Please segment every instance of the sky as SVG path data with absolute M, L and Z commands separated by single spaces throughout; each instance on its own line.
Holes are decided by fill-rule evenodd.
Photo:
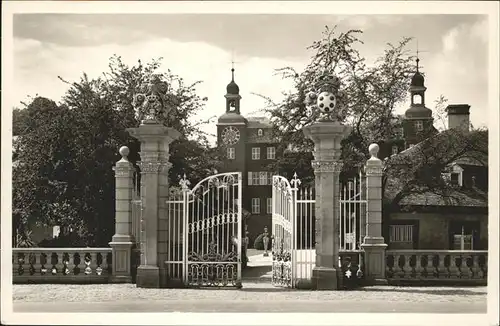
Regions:
M 60 81 L 58 75 L 69 81 L 77 81 L 84 71 L 91 77 L 97 77 L 105 70 L 112 54 L 120 55 L 127 64 L 135 64 L 139 58 L 143 62 L 163 56 L 163 69 L 169 68 L 188 82 L 203 81 L 197 88 L 199 96 L 208 98 L 206 106 L 195 119 L 202 119 L 223 114 L 225 109 L 225 88 L 231 78 L 231 61 L 235 60 L 235 80 L 240 88 L 242 114 L 246 116 L 261 116 L 266 102 L 254 94 L 261 94 L 279 101 L 283 92 L 291 89 L 290 83 L 274 73 L 274 69 L 290 66 L 300 71 L 307 65 L 312 54 L 307 47 L 320 38 L 325 25 L 336 26 L 340 32 L 358 28 L 363 31 L 361 53 L 369 62 L 381 55 L 388 42 L 396 43 L 404 37 L 414 37 L 418 42 L 422 70 L 426 75 L 426 106 L 433 109 L 435 100 L 442 94 L 453 104 L 464 103 L 471 105 L 471 121 L 475 127 L 487 126 L 488 94 L 488 16 L 451 14 L 441 15 L 384 15 L 210 14 L 16 14 L 13 19 L 14 83 L 14 104 L 36 94 L 59 101 L 67 89 L 67 85 Z M 213 123 L 203 129 L 214 134 L 217 126 Z M 397 109 L 401 114 L 408 108 L 406 104 Z M 418 45 L 415 40 L 410 46 L 415 52 Z

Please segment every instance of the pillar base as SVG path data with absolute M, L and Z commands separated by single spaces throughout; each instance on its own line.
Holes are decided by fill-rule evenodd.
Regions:
M 364 251 L 365 280 L 369 284 L 379 285 L 383 285 L 387 284 L 385 273 L 386 269 L 386 262 L 385 251 L 388 245 L 383 243 L 383 238 L 379 237 L 375 237 L 371 238 L 365 237 L 365 243 L 362 244 L 361 247 Z
M 160 272 L 159 267 L 146 265 L 142 265 L 137 268 L 136 286 L 140 288 L 160 288 Z
M 342 272 L 340 268 L 314 267 L 312 271 L 312 285 L 315 290 L 337 290 L 341 289 L 342 285 Z
M 132 277 L 130 276 L 112 276 L 110 280 L 110 283 L 132 283 Z
M 109 243 L 112 249 L 112 275 L 110 279 L 110 283 L 132 283 L 131 268 L 131 249 L 135 243 L 131 242 L 115 242 L 115 240 L 130 240 L 131 236 L 116 237 L 116 235 L 112 237 L 114 241 Z

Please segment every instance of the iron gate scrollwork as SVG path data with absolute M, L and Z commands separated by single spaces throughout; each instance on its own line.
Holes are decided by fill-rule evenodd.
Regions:
M 292 181 L 293 187 L 287 179 L 281 176 L 273 176 L 272 201 L 272 281 L 273 286 L 294 287 L 295 264 L 294 259 L 296 246 L 295 237 L 295 215 L 296 195 L 297 187 L 300 182 L 295 175 Z
M 201 181 L 187 193 L 186 197 L 184 222 L 187 233 L 184 237 L 185 262 L 184 283 L 189 286 L 210 287 L 236 286 L 241 288 L 241 245 L 242 237 L 241 233 L 242 213 L 241 199 L 242 195 L 242 179 L 241 172 L 235 173 L 224 173 L 211 176 Z

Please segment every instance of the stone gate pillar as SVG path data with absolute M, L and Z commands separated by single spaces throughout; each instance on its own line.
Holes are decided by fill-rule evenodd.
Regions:
M 134 103 L 142 120 L 141 125 L 137 128 L 126 129 L 130 134 L 141 142 L 141 149 L 140 154 L 141 160 L 139 164 L 141 171 L 141 199 L 143 207 L 140 238 L 141 246 L 141 262 L 138 268 L 136 280 L 137 287 L 159 288 L 165 282 L 160 275 L 160 269 L 163 269 L 162 254 L 159 243 L 167 231 L 158 226 L 167 224 L 159 222 L 166 219 L 165 201 L 168 193 L 168 172 L 170 168 L 169 157 L 169 145 L 180 136 L 179 132 L 172 128 L 166 127 L 156 119 L 161 115 L 166 115 L 171 110 L 166 104 L 168 85 L 155 76 L 144 87 L 145 93 L 136 95 Z
M 316 205 L 316 265 L 313 270 L 312 275 L 313 287 L 318 290 L 336 290 L 340 287 L 342 275 L 339 266 L 339 203 L 340 197 L 339 176 L 342 166 L 340 159 L 341 153 L 341 141 L 350 131 L 350 127 L 344 125 L 338 121 L 343 113 L 337 107 L 339 80 L 334 76 L 325 75 L 321 80 L 318 94 L 313 92 L 308 94 L 309 100 L 316 100 L 316 108 L 320 110 L 324 116 L 320 121 L 304 128 L 304 135 L 314 142 L 314 160 L 312 164 L 315 173 Z
M 366 229 L 366 235 L 361 246 L 365 253 L 365 277 L 369 283 L 383 284 L 387 283 L 385 276 L 385 252 L 387 245 L 384 240 L 382 233 L 382 177 L 383 163 L 378 157 L 379 147 L 376 143 L 369 146 L 369 151 L 371 158 L 367 160 L 365 167 L 366 174 L 367 204 Z
M 119 152 L 122 157 L 116 164 L 114 168 L 115 174 L 115 234 L 109 244 L 112 248 L 112 273 L 111 282 L 118 283 L 129 283 L 132 281 L 131 272 L 131 249 L 135 240 L 132 235 L 132 202 L 133 180 L 134 168 L 127 158 L 129 154 L 129 148 L 125 146 L 120 148 Z

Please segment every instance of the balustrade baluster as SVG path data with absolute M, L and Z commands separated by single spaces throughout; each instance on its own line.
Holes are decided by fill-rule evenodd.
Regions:
M 408 279 L 412 278 L 413 267 L 412 269 L 411 264 L 412 255 L 410 254 L 406 254 L 404 257 L 405 264 L 403 268 L 404 274 L 404 278 Z
M 479 275 L 481 279 L 486 278 L 487 278 L 487 256 L 480 254 L 478 256 L 478 265 L 480 268 Z
M 30 255 L 32 255 L 31 264 L 31 269 L 32 269 L 30 273 L 31 275 L 35 275 L 39 273 L 41 265 L 40 262 L 40 252 L 34 252 Z
M 40 266 L 41 264 L 39 271 L 40 271 L 40 275 L 46 275 L 49 270 L 50 266 L 50 256 L 46 252 L 42 252 L 41 254 L 40 252 Z
M 395 277 L 398 278 L 404 278 L 404 270 L 403 270 L 405 263 L 405 259 L 403 255 L 399 255 L 395 256 Z M 396 258 L 397 256 L 397 260 Z
M 469 279 L 473 278 L 472 277 L 472 271 L 470 267 L 471 267 L 472 263 L 472 255 L 462 255 L 462 262 L 460 268 L 462 276 L 462 278 Z
M 481 278 L 479 273 L 480 271 L 479 260 L 479 256 L 475 254 L 473 254 L 472 257 L 472 267 L 471 265 L 472 277 L 474 279 L 479 279 Z
M 460 271 L 458 267 L 457 266 L 457 259 L 460 257 L 454 254 L 451 254 L 450 257 L 450 263 L 449 268 L 450 278 L 454 279 L 459 278 L 460 278 Z
M 434 259 L 435 255 L 433 254 L 428 254 L 426 255 L 427 259 L 427 265 L 425 266 L 425 270 L 427 274 L 426 278 L 430 279 L 434 279 L 435 278 L 437 273 L 436 268 L 434 265 Z
M 67 275 L 74 275 L 74 266 L 75 268 L 74 259 L 74 253 L 72 252 L 68 252 L 67 263 L 67 269 L 68 267 Z
M 425 270 L 422 264 L 422 260 L 427 256 L 420 254 L 416 254 L 415 257 L 415 276 L 418 280 L 419 279 L 423 278 L 423 275 L 422 275 Z
M 33 275 L 36 273 L 36 269 L 35 267 L 37 259 L 36 254 L 37 253 L 28 253 L 28 267 L 29 265 L 28 271 L 29 275 Z
M 90 265 L 92 271 L 91 275 L 95 275 L 97 271 L 96 270 L 98 266 L 97 259 L 97 252 L 91 252 L 90 255 L 91 256 Z
M 394 277 L 394 266 L 396 262 L 393 254 L 388 254 L 387 253 L 385 263 L 386 261 L 386 274 L 388 279 L 390 279 Z M 392 265 L 391 267 L 391 263 L 392 261 Z
M 91 259 L 92 258 L 89 252 L 83 252 L 82 255 L 82 259 L 85 267 L 84 268 L 84 274 L 86 275 L 90 275 L 92 274 Z
M 95 272 L 98 276 L 102 275 L 103 271 L 104 271 L 104 267 L 106 264 L 106 259 L 105 254 L 104 254 L 100 252 L 96 253 L 96 267 Z
M 447 278 L 449 277 L 449 273 L 447 268 L 446 267 L 445 262 L 446 254 L 440 255 L 442 254 L 439 254 L 439 258 L 438 273 L 438 278 Z
M 17 260 L 14 266 L 18 266 L 17 267 L 14 272 L 14 275 L 24 275 L 26 272 L 25 264 L 27 259 L 27 254 L 25 253 L 18 253 L 17 256 Z

